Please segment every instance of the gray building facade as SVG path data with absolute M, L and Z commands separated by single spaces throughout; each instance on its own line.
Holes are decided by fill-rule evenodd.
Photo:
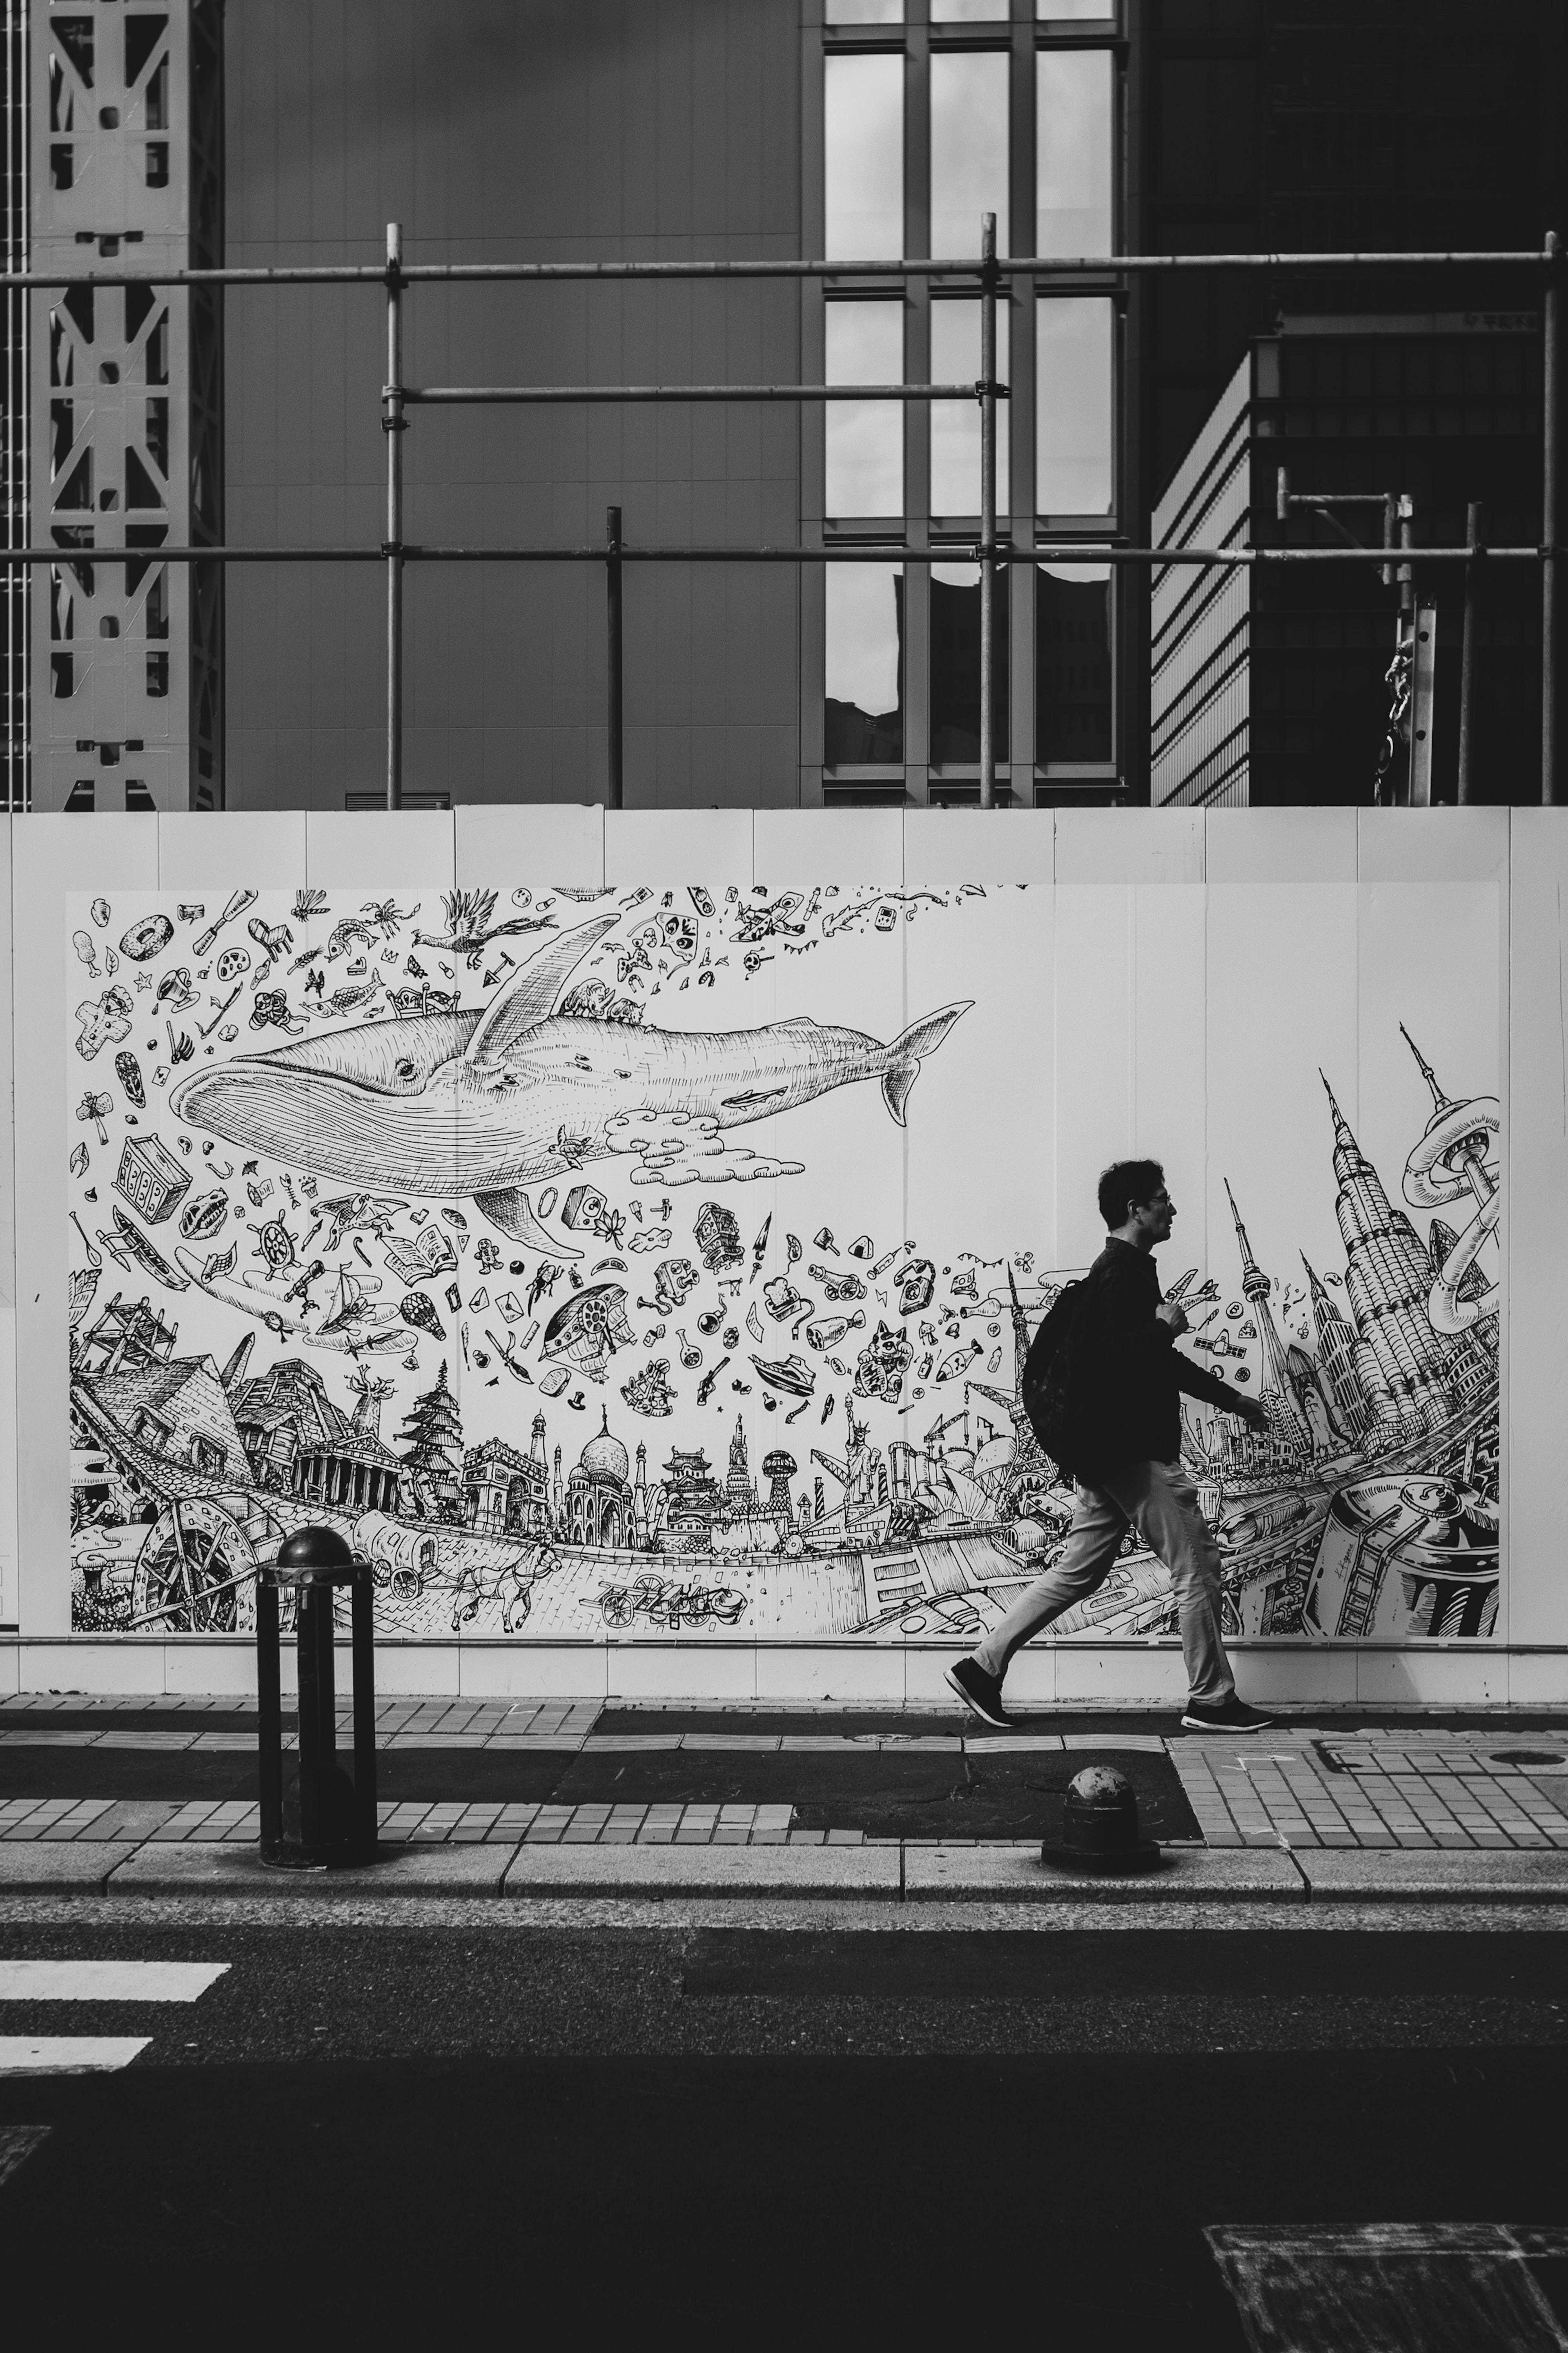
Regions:
M 1403 10 L 1288 9 L 1282 0 L 23 0 L 7 16 L 5 234 L 10 260 L 378 266 L 395 219 L 406 261 L 972 259 L 988 209 L 1006 256 L 1536 243 L 1564 184 L 1550 101 L 1568 21 L 1545 0 L 1521 0 L 1506 37 L 1445 0 Z M 7 806 L 351 807 L 384 791 L 384 586 L 377 565 L 94 567 L 85 551 L 142 543 L 379 546 L 384 532 L 384 301 L 374 283 L 145 296 L 13 300 L 0 435 L 11 539 L 53 537 L 62 555 L 6 602 Z M 858 546 L 857 565 L 631 564 L 625 568 L 625 781 L 631 806 L 978 797 L 978 405 L 862 402 L 414 409 L 405 442 L 409 541 L 596 548 L 615 506 L 629 545 Z M 998 793 L 1024 802 L 1149 798 L 1151 580 L 1070 556 L 1074 541 L 1147 540 L 1150 514 L 1247 345 L 1288 302 L 1325 311 L 1427 306 L 1431 290 L 1385 278 L 1050 276 L 1006 289 L 999 529 L 1017 556 L 1004 571 Z M 406 298 L 407 382 L 548 384 L 973 381 L 980 370 L 973 270 L 876 280 L 846 270 L 825 280 L 420 287 Z M 471 563 L 407 567 L 404 789 L 409 803 L 602 797 L 609 771 L 604 566 Z M 1537 286 L 1476 275 L 1445 283 L 1450 305 L 1529 307 Z

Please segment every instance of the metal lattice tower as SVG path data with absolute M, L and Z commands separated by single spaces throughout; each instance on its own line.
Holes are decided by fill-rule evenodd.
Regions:
M 60 293 L 35 292 L 31 318 L 31 535 L 59 546 L 62 560 L 35 572 L 31 605 L 32 806 L 40 809 L 216 807 L 222 804 L 222 566 L 159 565 L 157 546 L 221 543 L 221 296 L 216 290 L 75 286 Z M 168 0 L 154 10 L 105 0 L 31 1 L 31 257 L 34 267 L 82 269 L 96 256 L 151 269 L 213 266 L 222 260 L 221 20 L 216 0 Z M 127 566 L 93 564 L 89 550 L 145 547 L 149 560 Z

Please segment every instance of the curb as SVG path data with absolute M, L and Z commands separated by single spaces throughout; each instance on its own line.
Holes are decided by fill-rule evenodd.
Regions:
M 426 1844 L 386 1846 L 375 1863 L 330 1871 L 284 1872 L 262 1865 L 257 1847 L 234 1841 L 75 1841 L 0 1843 L 0 1899 L 79 1895 L 363 1898 L 368 1895 L 496 1898 L 764 1896 L 907 1903 L 982 1901 L 1032 1905 L 1258 1904 L 1316 1906 L 1421 1904 L 1568 1905 L 1568 1852 L 1368 1852 L 1164 1848 L 1159 1869 L 1123 1879 L 1044 1865 L 1033 1847 L 1022 1844 L 816 1846 Z
M 912 1846 L 905 1850 L 906 1900 L 963 1900 L 979 1898 L 1026 1903 L 1059 1902 L 1141 1905 L 1189 1901 L 1305 1904 L 1309 1891 L 1290 1855 L 1279 1850 L 1216 1851 L 1194 1848 L 1163 1848 L 1159 1868 L 1122 1877 L 1044 1864 L 1032 1847 L 971 1847 Z

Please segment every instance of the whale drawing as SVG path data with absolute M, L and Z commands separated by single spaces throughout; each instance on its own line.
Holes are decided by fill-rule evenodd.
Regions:
M 579 1255 L 541 1227 L 521 1187 L 608 1155 L 611 1123 L 630 1115 L 679 1116 L 731 1129 L 796 1107 L 846 1084 L 877 1078 L 890 1114 L 900 1124 L 921 1059 L 940 1045 L 970 1001 L 950 1005 L 913 1023 L 889 1043 L 805 1016 L 732 1032 L 670 1031 L 553 1012 L 570 974 L 619 918 L 605 913 L 542 946 L 485 1009 L 367 1021 L 186 1074 L 170 1097 L 174 1116 L 280 1162 L 379 1191 L 470 1198 L 503 1233 L 557 1257 Z

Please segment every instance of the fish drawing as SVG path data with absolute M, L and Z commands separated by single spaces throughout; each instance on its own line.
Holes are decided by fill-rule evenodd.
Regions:
M 744 1030 L 680 1032 L 554 1013 L 569 976 L 619 918 L 606 913 L 540 947 L 488 1008 L 368 1021 L 187 1073 L 169 1099 L 174 1116 L 277 1161 L 378 1191 L 473 1199 L 487 1219 L 517 1241 L 556 1257 L 581 1257 L 542 1227 L 521 1188 L 609 1155 L 611 1123 L 639 1115 L 707 1121 L 724 1130 L 795 1108 L 846 1084 L 877 1079 L 889 1113 L 900 1126 L 922 1058 L 939 1047 L 972 1000 L 951 1004 L 914 1022 L 889 1044 L 848 1028 L 802 1016 Z

